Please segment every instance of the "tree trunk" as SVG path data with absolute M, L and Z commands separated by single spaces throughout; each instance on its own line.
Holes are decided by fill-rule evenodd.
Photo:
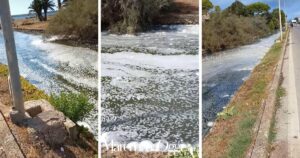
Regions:
M 61 9 L 61 0 L 57 0 L 58 4 L 58 9 Z
M 37 14 L 39 21 L 43 21 L 43 18 L 42 13 L 37 13 Z
M 47 21 L 47 8 L 44 8 L 44 21 Z

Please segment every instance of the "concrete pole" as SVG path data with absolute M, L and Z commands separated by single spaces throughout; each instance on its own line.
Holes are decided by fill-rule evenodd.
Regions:
M 14 36 L 12 26 L 11 16 L 10 11 L 9 4 L 8 0 L 0 0 L 0 14 L 1 22 L 4 38 L 8 63 L 8 66 L 9 74 L 12 97 L 14 109 L 17 110 L 19 115 L 21 116 L 25 116 L 24 109 L 23 96 L 21 88 L 20 76 L 19 71 L 17 56 L 16 51 Z
M 282 27 L 281 14 L 281 9 L 280 5 L 281 7 L 280 0 L 279 1 L 279 22 L 280 28 L 281 42 L 283 39 L 282 31 Z

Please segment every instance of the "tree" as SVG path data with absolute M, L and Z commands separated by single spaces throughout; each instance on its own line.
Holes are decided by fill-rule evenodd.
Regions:
M 209 1 L 211 0 L 203 0 L 202 3 L 202 9 L 204 14 L 208 13 L 209 10 L 213 8 L 213 4 Z
M 60 8 L 61 10 L 62 3 L 61 5 L 61 0 L 57 0 L 59 10 Z
M 47 21 L 47 13 L 49 9 L 53 11 L 54 11 L 55 3 L 51 0 L 42 0 L 42 4 L 44 13 L 44 21 Z
M 278 8 L 274 9 L 271 13 L 267 18 L 269 27 L 271 28 L 269 29 L 275 30 L 280 28 L 279 21 L 279 9 Z M 286 19 L 285 14 L 281 9 L 281 14 L 282 26 L 284 27 Z
M 247 6 L 247 10 L 249 11 L 249 14 L 253 16 L 258 15 L 266 15 L 270 9 L 270 6 L 264 3 L 260 2 L 256 2 L 254 3 L 253 3 Z
M 215 6 L 215 11 L 216 13 L 220 13 L 221 11 L 221 10 L 220 6 Z
M 227 12 L 241 16 L 247 16 L 248 14 L 246 7 L 243 3 L 237 0 L 230 5 L 232 6 L 229 6 L 226 10 Z
M 42 0 L 33 0 L 29 7 L 30 10 L 29 13 L 33 13 L 32 12 L 36 13 L 37 18 L 38 16 L 39 21 L 43 21 L 42 10 L 43 9 Z

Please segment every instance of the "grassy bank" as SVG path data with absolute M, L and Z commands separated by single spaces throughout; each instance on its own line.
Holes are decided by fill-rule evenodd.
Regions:
M 203 143 L 203 157 L 208 158 L 212 157 L 217 158 L 228 157 L 233 158 L 237 158 L 244 157 L 248 149 L 253 141 L 253 129 L 262 105 L 263 101 L 267 98 L 268 94 L 268 85 L 272 82 L 274 75 L 274 69 L 280 58 L 282 51 L 283 43 L 279 42 L 274 44 L 269 51 L 261 61 L 259 65 L 257 65 L 248 79 L 244 83 L 236 93 L 230 102 L 227 107 L 223 112 L 219 114 L 215 124 L 210 133 L 204 138 Z
M 21 76 L 21 81 L 22 89 L 24 96 L 24 101 L 32 100 L 43 99 L 49 100 L 49 97 L 45 92 L 40 90 L 30 83 L 25 79 L 22 77 Z M 0 76 L 2 80 L 6 80 L 7 85 L 8 84 L 7 80 L 8 74 L 8 70 L 6 65 L 0 64 Z M 4 91 L 4 93 L 9 93 L 7 88 L 7 91 Z M 11 102 L 7 100 L 6 102 Z

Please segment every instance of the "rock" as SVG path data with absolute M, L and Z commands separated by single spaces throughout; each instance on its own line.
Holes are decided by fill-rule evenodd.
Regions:
M 36 102 L 30 101 L 28 101 L 24 103 L 24 107 L 26 112 L 32 117 L 34 117 L 43 111 L 42 110 L 42 109 L 40 105 L 35 103 Z
M 64 124 L 68 132 L 70 137 L 75 140 L 77 140 L 79 135 L 79 133 L 76 125 L 73 121 L 68 118 L 66 118 L 66 122 L 65 120 Z
M 50 146 L 59 146 L 63 145 L 67 135 L 67 132 L 64 125 L 65 120 L 65 116 L 60 112 L 52 110 L 48 110 L 50 111 L 45 111 L 39 114 L 35 117 L 29 120 L 27 125 L 35 129 L 44 139 Z
M 41 100 L 34 100 L 25 102 L 25 107 L 28 106 L 35 107 L 39 106 L 40 107 L 42 112 L 46 111 L 55 110 L 55 108 L 47 101 L 43 99 L 39 99 Z

